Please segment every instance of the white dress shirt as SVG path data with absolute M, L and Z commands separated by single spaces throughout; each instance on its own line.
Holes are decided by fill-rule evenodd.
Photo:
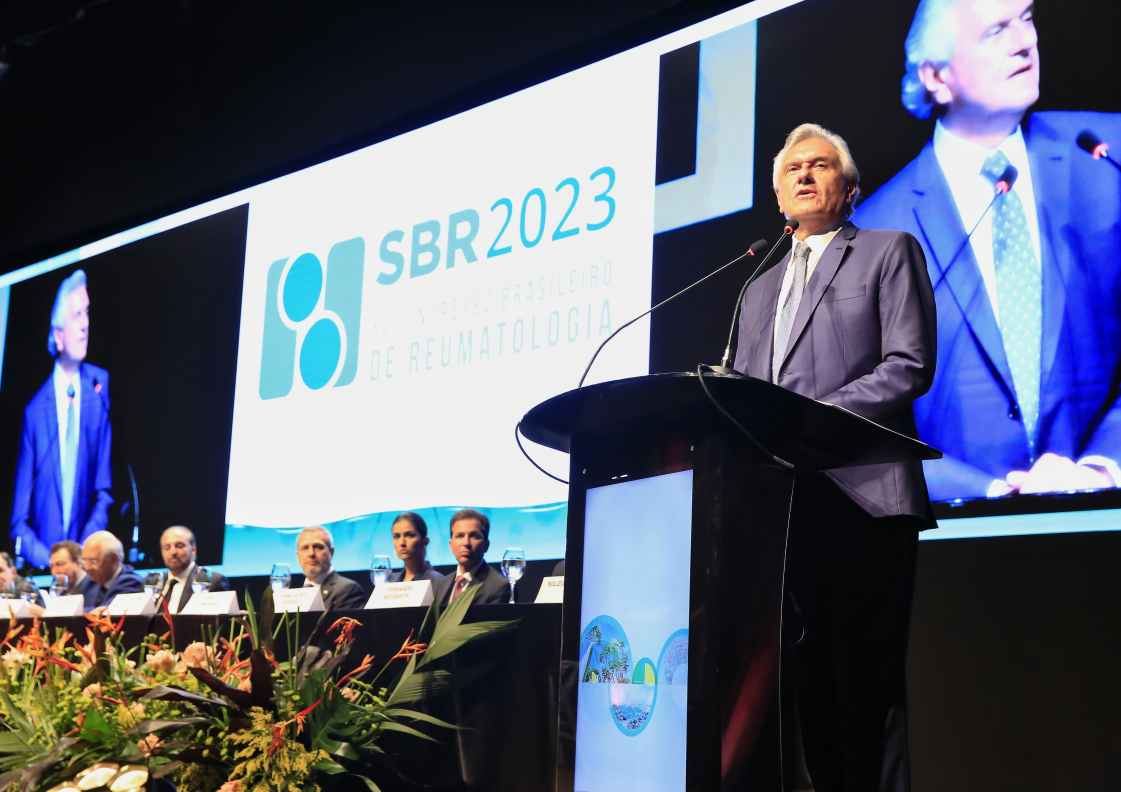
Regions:
M 174 589 L 170 593 L 170 598 L 168 602 L 169 611 L 173 614 L 180 612 L 182 599 L 192 572 L 197 565 L 193 562 L 183 571 L 182 575 L 174 575 L 169 572 L 168 580 L 165 585 L 170 586 L 172 580 L 177 581 Z
M 1041 261 L 1040 231 L 1030 164 L 1020 126 L 994 150 L 964 139 L 951 132 L 938 120 L 933 135 L 934 154 L 945 177 L 965 233 L 972 229 L 994 196 L 994 183 L 981 172 L 984 161 L 995 151 L 1000 150 L 1019 173 L 1012 189 L 1018 196 L 1024 208 L 1031 244 L 1037 260 Z M 969 240 L 995 317 L 999 323 L 1000 314 L 993 248 L 993 211 L 989 210 Z

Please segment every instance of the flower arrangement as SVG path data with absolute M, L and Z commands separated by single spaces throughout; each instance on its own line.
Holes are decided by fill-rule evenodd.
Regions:
M 181 652 L 173 651 L 172 619 L 165 614 L 169 633 L 149 636 L 139 646 L 125 648 L 122 637 L 123 619 L 115 622 L 105 615 L 88 615 L 83 645 L 68 632 L 53 634 L 38 620 L 27 626 L 11 621 L 0 645 L 0 791 L 106 789 L 116 792 L 161 784 L 169 788 L 247 792 L 348 789 L 380 790 L 372 772 L 391 760 L 381 742 L 390 732 L 428 742 L 456 727 L 424 711 L 425 703 L 447 691 L 454 680 L 449 655 L 468 643 L 515 627 L 516 621 L 462 623 L 474 594 L 470 589 L 440 613 L 433 605 L 416 636 L 411 633 L 393 656 L 376 669 L 374 657 L 350 658 L 358 620 L 322 614 L 314 632 L 325 640 L 298 645 L 299 617 L 279 616 L 276 633 L 285 632 L 289 658 L 281 661 L 260 638 L 254 612 L 208 641 L 192 643 Z

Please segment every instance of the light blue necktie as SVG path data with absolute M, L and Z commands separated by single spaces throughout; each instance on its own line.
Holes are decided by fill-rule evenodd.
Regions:
M 1038 426 L 1041 367 L 1042 301 L 1042 278 L 1040 262 L 1032 246 L 1026 215 L 1019 196 L 1011 191 L 996 198 L 993 210 L 993 252 L 996 274 L 1000 329 L 1031 457 L 1034 461 Z M 995 184 L 1009 164 L 1007 157 L 999 150 L 987 157 L 981 172 Z
M 796 242 L 789 265 L 792 275 L 790 288 L 776 318 L 776 328 L 772 364 L 772 382 L 777 382 L 779 372 L 786 355 L 791 330 L 805 287 L 810 247 L 802 242 Z
M 63 530 L 68 533 L 74 492 L 77 443 L 77 431 L 74 406 L 74 400 L 76 393 L 74 386 L 70 384 L 67 390 L 67 404 L 65 434 L 61 457 L 62 502 Z M 73 538 L 67 533 L 68 538 Z

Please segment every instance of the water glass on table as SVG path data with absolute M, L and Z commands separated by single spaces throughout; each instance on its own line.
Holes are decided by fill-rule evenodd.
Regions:
M 209 590 L 213 576 L 205 568 L 197 567 L 191 584 L 193 593 L 198 594 Z
M 143 580 L 143 587 L 145 592 L 149 594 L 156 595 L 160 592 L 164 584 L 164 577 L 161 573 L 155 572 L 151 572 L 146 575 Z
M 502 558 L 502 572 L 510 582 L 511 585 L 510 604 L 514 604 L 515 600 L 514 592 L 517 582 L 523 577 L 526 563 L 525 552 L 523 548 L 512 547 L 506 549 Z
M 270 575 L 270 585 L 274 594 L 289 587 L 291 583 L 291 571 L 288 564 L 277 563 L 273 565 Z
M 386 582 L 391 570 L 391 565 L 389 555 L 374 555 L 370 567 L 370 578 L 375 587 Z

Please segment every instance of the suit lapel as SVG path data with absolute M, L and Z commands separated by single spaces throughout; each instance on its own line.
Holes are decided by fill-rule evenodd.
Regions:
M 324 579 L 320 586 L 320 591 L 324 604 L 325 610 L 331 610 L 331 602 L 334 591 L 334 584 L 337 573 L 333 569 Z
M 50 451 L 47 459 L 43 461 L 51 472 L 60 518 L 62 513 L 61 446 L 57 409 L 52 373 L 44 387 L 44 396 L 36 419 L 40 424 L 42 434 Z M 68 526 L 63 526 L 64 534 Z
M 917 224 L 933 260 L 927 263 L 936 293 L 948 294 L 950 301 L 940 300 L 939 307 L 942 311 L 952 305 L 960 320 L 1002 381 L 1004 388 L 1011 394 L 1011 375 L 998 326 L 971 245 L 963 243 L 966 233 L 944 177 L 935 157 L 932 145 L 928 143 L 921 155 L 913 189 L 916 196 L 914 209 Z M 940 316 L 940 324 L 949 317 Z
M 85 471 L 90 447 L 95 438 L 90 437 L 93 424 L 93 417 L 98 406 L 95 402 L 102 397 L 93 391 L 93 379 L 90 375 L 90 371 L 84 365 L 78 370 L 82 379 L 82 413 L 78 416 L 77 435 L 77 457 L 74 461 L 74 503 L 80 503 L 86 500 L 86 494 L 82 482 L 86 481 Z M 77 510 L 71 504 L 71 514 L 77 516 Z M 77 527 L 80 534 L 82 527 Z
M 784 274 L 788 266 L 792 251 L 790 251 L 748 290 L 749 297 L 754 289 L 758 289 L 759 301 L 753 308 L 759 318 L 754 326 L 756 329 L 752 338 L 752 356 L 749 360 L 747 373 L 755 375 L 767 381 L 771 381 L 774 338 L 774 324 L 779 294 Z
M 1027 146 L 1039 227 L 1042 281 L 1041 402 L 1051 390 L 1045 387 L 1056 357 L 1065 311 L 1065 298 L 1072 274 L 1069 270 L 1073 263 L 1073 257 L 1060 255 L 1054 246 L 1061 237 L 1061 229 L 1067 225 L 1069 219 L 1064 210 L 1069 206 L 1070 170 L 1069 147 L 1041 134 L 1032 134 L 1033 126 L 1030 117 L 1025 126 L 1025 141 Z M 1041 415 L 1045 412 L 1047 405 L 1040 403 Z
M 193 594 L 193 584 L 196 572 L 198 568 L 197 563 L 190 571 L 184 584 L 185 588 L 180 595 L 176 612 L 181 612 Z
M 794 320 L 786 353 L 783 359 L 783 366 L 788 361 L 810 321 L 827 288 L 835 276 L 856 233 L 856 227 L 847 222 L 833 238 L 819 260 L 808 282 Z

